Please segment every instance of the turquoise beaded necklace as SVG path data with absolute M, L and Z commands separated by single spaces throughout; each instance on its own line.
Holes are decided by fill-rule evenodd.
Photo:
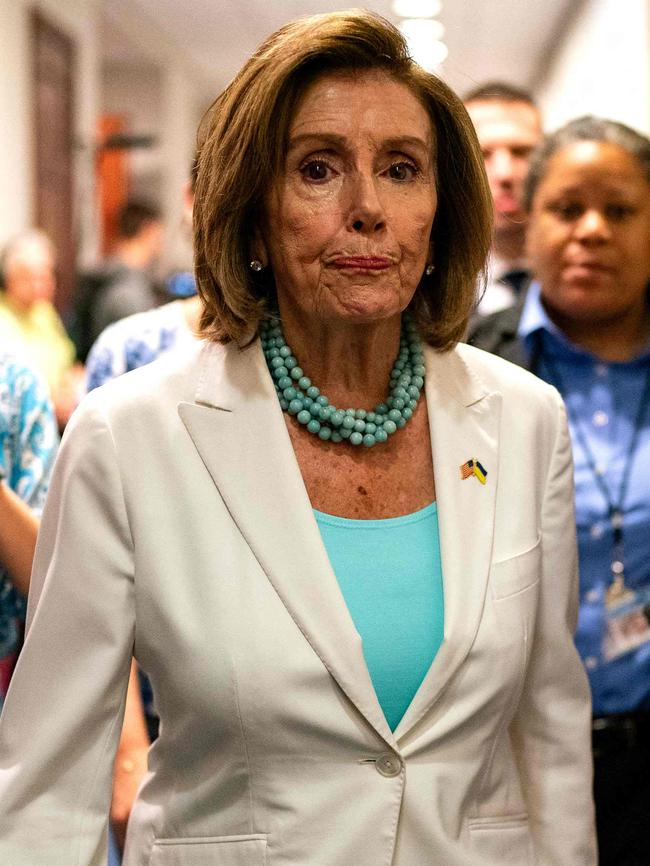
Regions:
M 304 373 L 286 342 L 279 322 L 263 322 L 260 329 L 261 344 L 282 409 L 292 415 L 311 433 L 324 441 L 339 443 L 345 440 L 356 446 L 362 444 L 367 447 L 383 442 L 404 426 L 414 413 L 424 385 L 425 368 L 422 348 L 415 325 L 404 316 L 402 322 L 399 352 L 390 376 L 389 397 L 371 411 L 349 408 L 344 410 L 334 407 Z

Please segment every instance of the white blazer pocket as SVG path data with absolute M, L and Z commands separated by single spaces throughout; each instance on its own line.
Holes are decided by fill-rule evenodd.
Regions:
M 520 592 L 535 584 L 539 580 L 541 569 L 541 561 L 542 551 L 540 535 L 534 545 L 520 554 L 492 564 L 490 573 L 491 591 L 493 599 L 502 599 Z
M 523 814 L 499 818 L 479 818 L 470 820 L 469 827 L 472 851 L 476 854 L 476 863 L 482 866 L 535 866 L 535 858 L 527 815 Z
M 160 839 L 155 841 L 148 866 L 268 866 L 266 854 L 267 847 L 266 836 L 261 834 L 256 835 L 197 838 Z

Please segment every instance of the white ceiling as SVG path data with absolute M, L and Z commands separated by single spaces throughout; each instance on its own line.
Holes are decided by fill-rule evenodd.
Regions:
M 152 32 L 174 46 L 205 89 L 205 98 L 211 100 L 225 85 L 264 38 L 286 22 L 300 16 L 348 8 L 352 3 L 319 0 L 183 0 L 104 0 L 103 52 L 106 59 L 133 62 L 141 58 L 141 49 Z M 585 0 L 444 0 L 439 19 L 444 26 L 449 55 L 439 73 L 461 94 L 478 83 L 494 78 L 533 88 L 543 74 L 553 50 L 568 22 L 579 10 Z M 390 8 L 390 0 L 365 2 L 366 7 L 397 21 Z

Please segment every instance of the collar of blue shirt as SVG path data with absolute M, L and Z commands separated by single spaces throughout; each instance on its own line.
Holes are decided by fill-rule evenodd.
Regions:
M 533 352 L 540 332 L 545 335 L 544 346 L 544 351 L 550 351 L 555 355 L 588 359 L 593 362 L 600 362 L 599 358 L 580 346 L 572 342 L 548 316 L 541 299 L 541 285 L 533 280 L 528 289 L 517 331 L 518 336 L 522 342 L 529 357 Z M 646 362 L 650 357 L 650 341 L 636 357 L 627 363 Z

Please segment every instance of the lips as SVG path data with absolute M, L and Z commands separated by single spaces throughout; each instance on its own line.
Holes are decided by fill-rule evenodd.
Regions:
M 498 194 L 494 196 L 494 206 L 497 212 L 500 213 L 509 214 L 517 212 L 520 208 L 519 201 L 514 196 L 507 194 Z
M 351 269 L 358 270 L 379 271 L 384 270 L 392 266 L 393 262 L 391 258 L 379 256 L 343 256 L 333 259 L 330 263 L 332 267 L 339 269 Z
M 584 261 L 567 262 L 566 267 L 570 269 L 576 269 L 588 272 L 613 273 L 614 268 L 599 261 L 584 260 Z

